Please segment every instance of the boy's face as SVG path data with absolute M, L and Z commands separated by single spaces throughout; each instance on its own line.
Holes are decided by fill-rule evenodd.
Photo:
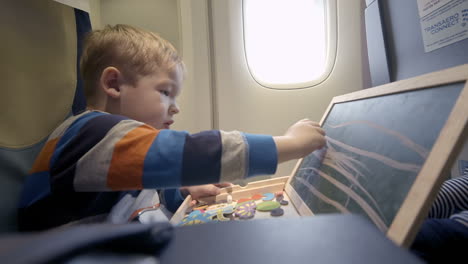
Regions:
M 166 71 L 160 71 L 153 74 L 142 77 L 138 80 L 135 86 L 129 84 L 125 84 L 121 86 L 120 107 L 120 114 L 124 115 L 128 117 L 148 124 L 158 129 L 169 129 L 171 124 L 174 123 L 173 116 L 180 111 L 176 103 L 176 98 L 181 91 L 182 77 L 181 70 L 175 70 L 170 72 Z

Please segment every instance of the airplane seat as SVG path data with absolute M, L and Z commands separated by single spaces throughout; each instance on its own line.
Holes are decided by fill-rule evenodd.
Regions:
M 23 183 L 36 157 L 40 151 L 48 136 L 66 117 L 85 108 L 85 102 L 80 80 L 78 66 L 81 44 L 84 34 L 91 29 L 90 19 L 88 13 L 53 1 L 17 1 L 11 0 L 2 4 L 0 11 L 0 33 L 3 38 L 1 51 L 0 78 L 3 82 L 1 90 L 0 103 L 0 221 L 0 233 L 16 231 L 16 210 Z

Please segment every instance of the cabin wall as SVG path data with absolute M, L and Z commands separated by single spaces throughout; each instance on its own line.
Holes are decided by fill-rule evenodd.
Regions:
M 140 0 L 136 1 L 118 0 L 101 0 L 100 10 L 101 26 L 105 26 L 107 24 L 115 25 L 116 24 L 128 24 L 147 29 L 158 33 L 173 44 L 178 49 L 180 49 L 179 22 L 178 7 L 177 1 L 169 0 Z
M 367 5 L 365 16 L 368 39 L 370 71 L 372 80 L 371 85 L 376 86 L 409 78 L 419 75 L 468 63 L 468 38 L 441 47 L 431 51 L 425 51 L 423 33 L 417 1 L 395 0 L 367 0 Z M 451 177 L 458 177 L 468 172 L 468 142 L 465 143 L 451 171 Z M 467 22 L 463 19 L 468 6 L 466 1 L 451 9 L 433 20 L 434 24 L 458 12 L 460 25 L 466 27 Z M 439 34 L 445 34 L 441 31 L 436 32 L 435 37 Z M 442 31 L 454 30 L 448 28 Z

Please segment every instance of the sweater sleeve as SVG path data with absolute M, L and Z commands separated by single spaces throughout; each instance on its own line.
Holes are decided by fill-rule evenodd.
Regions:
M 175 213 L 180 206 L 184 200 L 184 198 L 182 194 L 181 193 L 179 188 L 172 188 L 168 189 L 165 189 L 161 191 L 159 196 L 160 198 L 160 202 L 165 205 L 165 206 L 171 213 Z
M 271 174 L 275 172 L 277 164 L 277 153 L 275 144 L 271 136 L 247 134 L 235 131 L 227 132 L 214 130 L 191 134 L 185 131 L 165 130 L 157 130 L 145 124 L 116 115 L 100 114 L 78 120 L 71 125 L 57 141 L 55 149 L 50 161 L 51 188 L 64 191 L 71 188 L 75 191 L 91 191 L 95 192 L 106 191 L 134 190 L 148 188 L 166 188 L 231 181 L 261 174 Z
M 465 175 L 445 181 L 442 186 L 430 210 L 428 218 L 447 218 L 451 217 L 458 220 L 463 221 L 468 224 L 468 175 Z M 458 216 L 454 216 L 455 213 Z

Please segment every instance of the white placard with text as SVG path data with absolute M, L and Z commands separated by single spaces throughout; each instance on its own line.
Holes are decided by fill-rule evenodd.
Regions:
M 418 0 L 418 7 L 425 52 L 429 52 L 462 40 L 468 38 L 468 0 Z

